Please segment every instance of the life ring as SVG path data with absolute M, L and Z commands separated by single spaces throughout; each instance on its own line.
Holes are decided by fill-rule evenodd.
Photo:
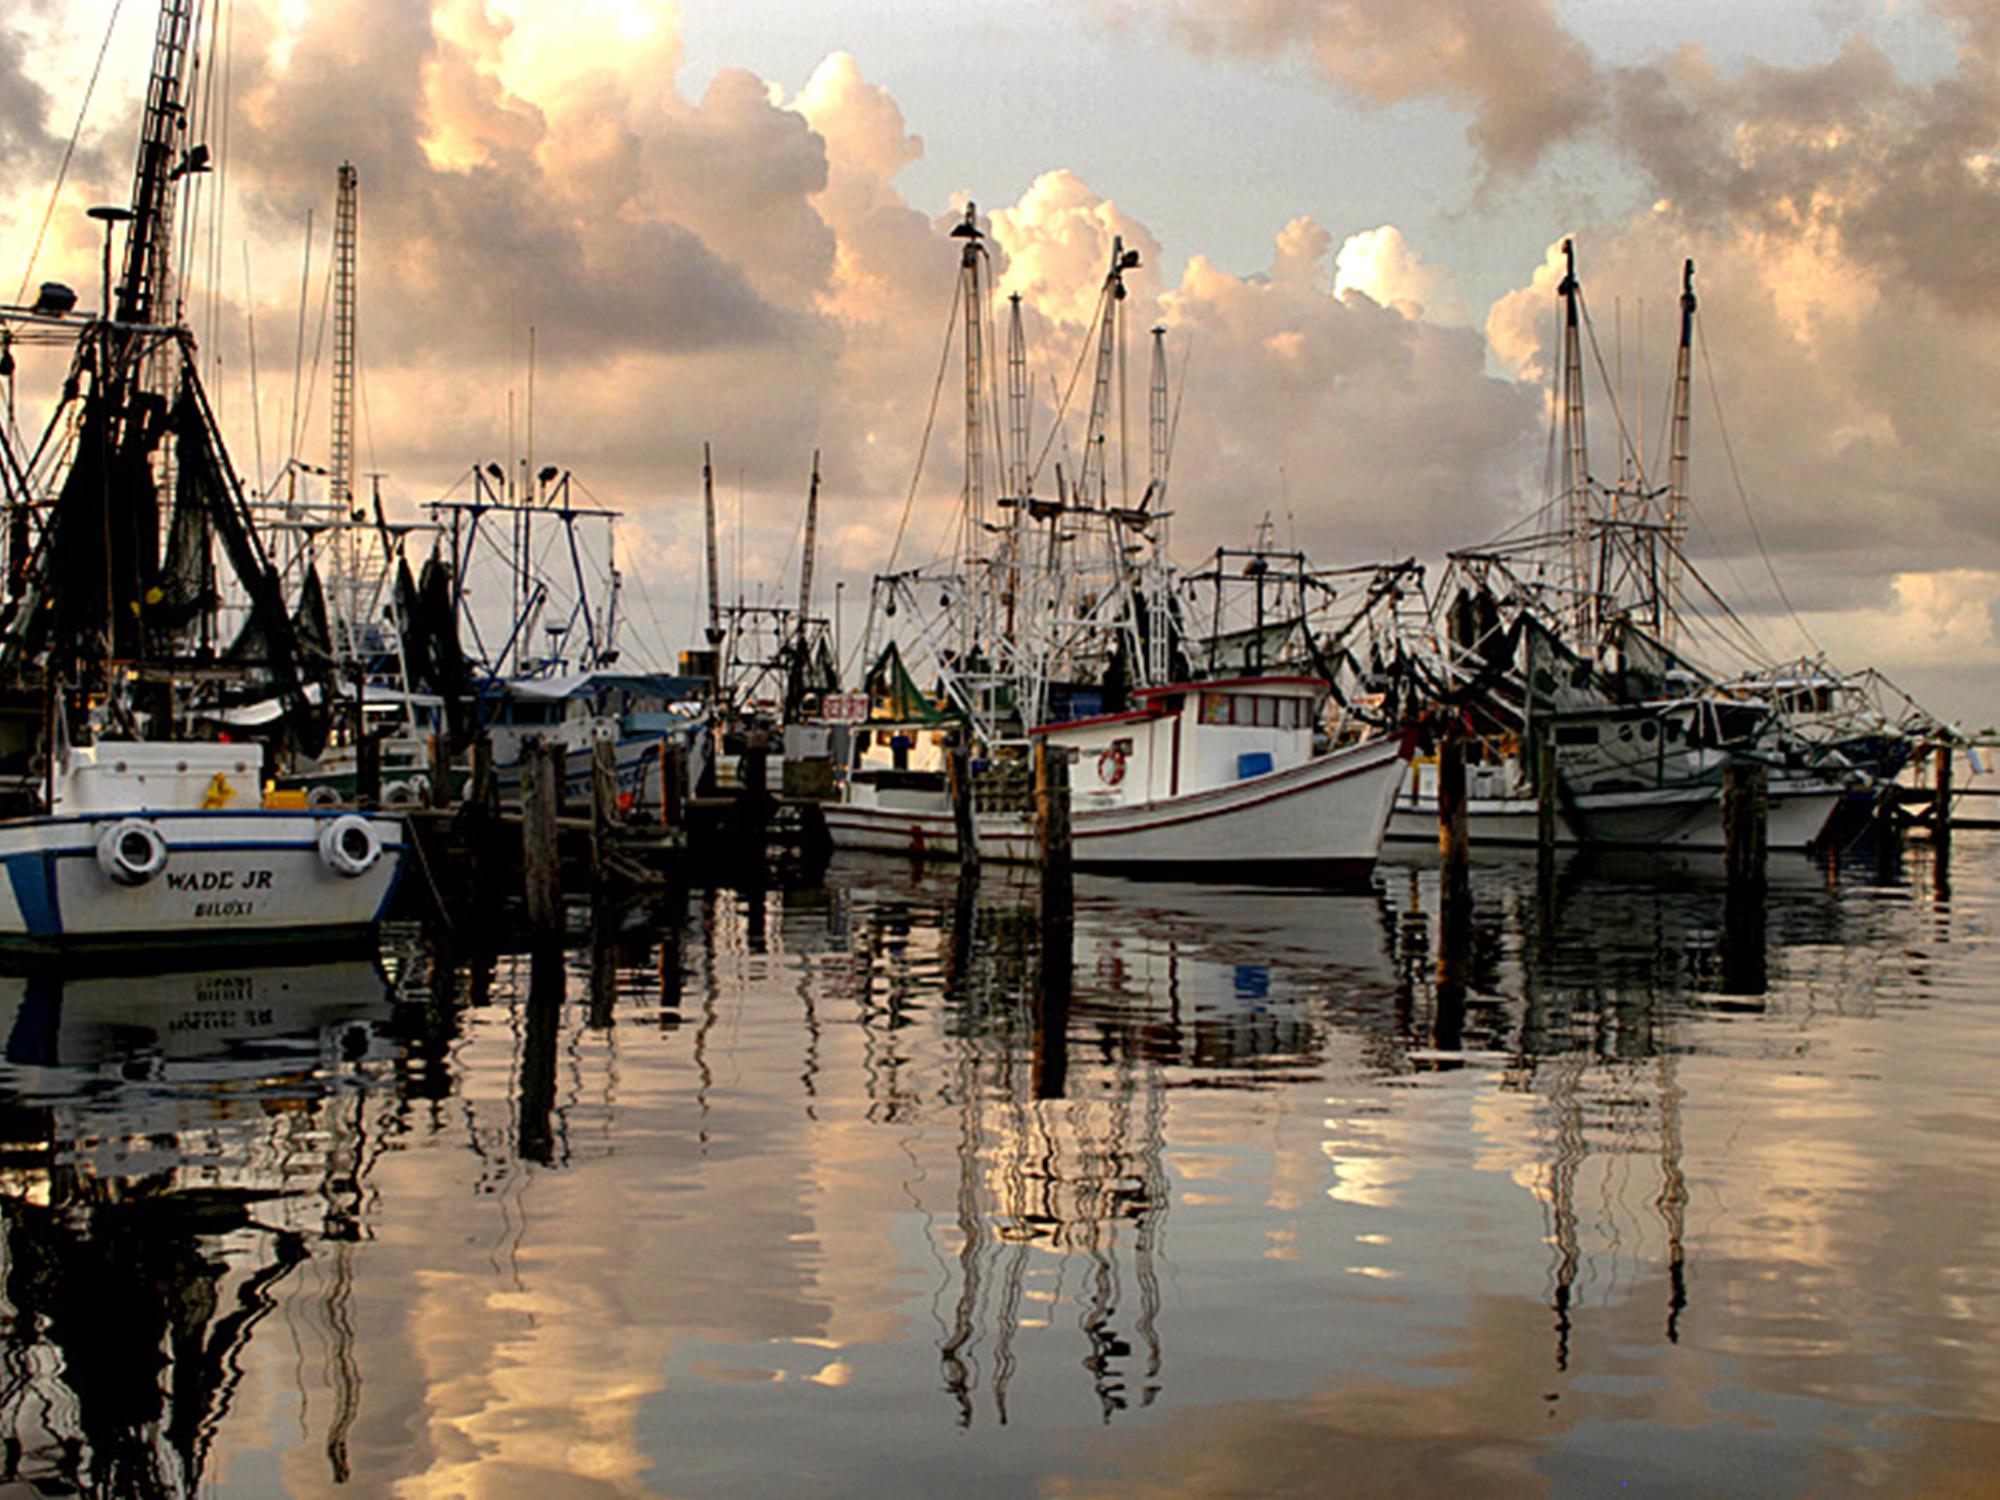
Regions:
M 416 807 L 426 800 L 428 789 L 427 777 L 414 776 L 388 784 L 383 790 L 382 801 L 385 807 L 399 809 Z
M 1122 749 L 1115 745 L 1100 754 L 1097 763 L 1097 770 L 1100 782 L 1107 786 L 1116 786 L 1123 780 L 1126 768 L 1126 756 Z
M 327 810 L 342 806 L 345 800 L 336 787 L 323 783 L 311 787 L 306 793 L 306 806 L 313 810 Z
M 147 883 L 164 869 L 168 858 L 167 842 L 153 823 L 137 818 L 126 818 L 114 823 L 101 834 L 96 844 L 96 859 L 103 872 L 118 884 L 135 887 Z
M 361 876 L 374 865 L 382 854 L 382 840 L 373 823 L 361 816 L 349 813 L 333 819 L 322 829 L 317 843 L 322 861 L 338 874 L 350 878 Z

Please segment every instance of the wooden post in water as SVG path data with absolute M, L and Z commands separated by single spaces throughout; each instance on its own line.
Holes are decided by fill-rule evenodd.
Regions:
M 963 743 L 956 743 L 950 747 L 947 766 L 958 857 L 962 872 L 976 879 L 981 859 L 977 836 L 969 747 Z
M 1554 746 L 1543 734 L 1534 738 L 1534 781 L 1537 797 L 1537 849 L 1543 855 L 1551 855 L 1556 845 L 1558 800 Z
M 1042 911 L 1045 929 L 1051 921 L 1060 922 L 1066 931 L 1073 922 L 1073 883 L 1070 811 L 1069 766 L 1067 752 L 1061 747 L 1050 747 L 1044 737 L 1036 743 L 1036 800 L 1037 830 L 1042 871 Z
M 591 828 L 590 847 L 591 873 L 591 895 L 595 906 L 603 892 L 606 859 L 613 830 L 619 821 L 616 744 L 606 738 L 593 741 L 590 789 Z
M 1438 792 L 1439 840 L 1442 874 L 1447 896 L 1463 894 L 1468 879 L 1469 840 L 1464 736 L 1455 725 L 1445 731 L 1438 750 Z
M 517 1085 L 518 1104 L 517 1151 L 521 1158 L 548 1166 L 554 1159 L 553 1113 L 559 1045 L 559 1022 L 566 986 L 565 962 L 559 946 L 538 943 L 530 958 L 530 985 Z
M 1062 747 L 1050 747 L 1045 737 L 1037 740 L 1035 751 L 1036 820 L 1042 870 L 1041 913 L 1041 981 L 1034 999 L 1033 1087 L 1037 1098 L 1061 1098 L 1066 1085 L 1067 1028 L 1073 973 L 1073 887 L 1068 756 Z
M 768 741 L 762 728 L 753 728 L 747 732 L 738 763 L 740 826 L 754 848 L 757 859 L 761 862 L 766 842 L 770 808 L 768 788 Z
M 1765 768 L 1759 763 L 1737 760 L 1725 767 L 1722 794 L 1722 812 L 1727 882 L 1732 902 L 1741 896 L 1762 903 L 1766 878 L 1768 813 Z
M 535 943 L 560 942 L 564 926 L 559 857 L 559 767 L 564 756 L 561 747 L 533 737 L 524 743 L 521 752 L 522 861 L 526 921 Z
M 1932 820 L 1933 858 L 1939 862 L 1949 861 L 1951 844 L 1953 773 L 1953 748 L 1948 744 L 1941 744 L 1934 750 L 1934 782 Z

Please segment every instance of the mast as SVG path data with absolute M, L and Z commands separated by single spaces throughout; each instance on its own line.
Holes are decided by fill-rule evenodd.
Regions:
M 1120 307 L 1126 296 L 1122 273 L 1140 265 L 1139 252 L 1126 250 L 1120 237 L 1114 237 L 1111 261 L 1100 301 L 1098 329 L 1099 340 L 1091 405 L 1086 430 L 1083 469 L 1076 491 L 1078 504 L 1104 510 L 1108 503 L 1105 445 L 1119 341 Z
M 805 518 L 800 581 L 796 626 L 799 651 L 804 652 L 807 634 L 807 621 L 810 609 L 815 561 L 820 479 L 820 452 L 814 451 Z
M 712 461 L 710 446 L 705 441 L 703 471 L 708 608 L 707 643 L 711 651 L 719 648 L 723 635 L 720 610 L 717 530 Z
M 1679 563 L 1687 497 L 1687 474 L 1690 445 L 1691 343 L 1697 300 L 1693 288 L 1694 262 L 1689 258 L 1684 264 L 1680 330 L 1676 361 L 1670 438 L 1671 446 L 1666 524 L 1662 627 L 1665 640 L 1672 646 L 1679 613 L 1677 596 Z
M 1569 589 L 1576 648 L 1588 650 L 1594 619 L 1591 596 L 1594 588 L 1589 557 L 1589 483 L 1584 399 L 1585 387 L 1580 334 L 1580 287 L 1576 274 L 1573 240 L 1564 240 L 1565 274 L 1558 288 L 1564 311 L 1562 354 L 1564 455 L 1562 479 L 1562 540 L 1566 551 L 1564 584 Z
M 192 0 L 162 0 L 135 176 L 132 223 L 127 237 L 124 267 L 115 304 L 115 320 L 126 325 L 144 325 L 172 312 L 170 263 L 175 185 L 183 175 L 207 169 L 208 148 L 198 145 L 177 158 L 177 146 L 187 121 L 181 98 L 181 75 L 193 28 Z
M 339 167 L 334 252 L 334 346 L 331 400 L 330 490 L 333 502 L 345 513 L 353 509 L 353 404 L 355 381 L 356 323 L 357 173 L 351 162 Z
M 1164 325 L 1150 330 L 1152 346 L 1148 412 L 1149 438 L 1149 477 L 1141 508 L 1153 507 L 1151 523 L 1153 574 L 1147 597 L 1148 612 L 1147 661 L 1149 681 L 1155 684 L 1166 683 L 1170 674 L 1169 649 L 1169 593 L 1165 571 L 1168 561 L 1168 515 L 1166 501 L 1170 433 L 1168 368 Z
M 975 204 L 967 203 L 963 221 L 950 231 L 952 237 L 963 241 L 960 268 L 964 329 L 964 473 L 962 497 L 962 527 L 959 559 L 962 569 L 975 567 L 983 554 L 985 494 L 984 435 L 981 408 L 985 388 L 984 347 L 985 298 L 982 260 L 985 255 L 984 238 L 977 226 Z M 960 649 L 972 649 L 984 634 L 985 601 L 981 592 L 967 598 Z M 977 590 L 977 585 L 966 579 L 960 586 Z
M 1026 541 L 1027 502 L 1031 488 L 1028 382 L 1021 300 L 1019 292 L 1010 295 L 1007 352 L 1009 432 L 1007 491 L 1012 510 L 1004 603 L 1004 634 L 1009 643 L 1016 642 L 1022 560 Z

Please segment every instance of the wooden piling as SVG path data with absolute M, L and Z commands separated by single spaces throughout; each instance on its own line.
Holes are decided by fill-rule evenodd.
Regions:
M 1060 1098 L 1066 1081 L 1066 1034 L 1074 965 L 1073 879 L 1067 751 L 1039 739 L 1035 753 L 1036 822 L 1042 869 L 1040 981 L 1032 1006 L 1035 1029 L 1033 1084 L 1037 1098 Z
M 768 741 L 762 729 L 753 729 L 747 733 L 738 761 L 738 777 L 740 788 L 739 816 L 744 833 L 755 841 L 755 847 L 761 849 L 766 837 L 770 811 L 770 798 L 768 790 Z
M 1754 898 L 1761 905 L 1766 880 L 1768 807 L 1766 770 L 1761 764 L 1738 760 L 1725 767 L 1722 794 L 1722 809 L 1726 876 L 1731 900 Z
M 976 876 L 979 868 L 980 858 L 973 794 L 969 747 L 961 742 L 950 747 L 947 765 L 958 858 L 963 872 Z
M 598 738 L 592 745 L 590 792 L 590 892 L 594 906 L 601 900 L 605 885 L 606 861 L 614 829 L 620 821 L 615 742 Z
M 1453 728 L 1445 733 L 1438 750 L 1438 785 L 1439 847 L 1443 874 L 1448 890 L 1462 888 L 1467 878 L 1469 859 L 1469 838 L 1464 737 Z
M 519 1067 L 516 1148 L 521 1159 L 547 1165 L 555 1158 L 554 1106 L 560 1018 L 566 987 L 565 961 L 559 946 L 537 945 L 530 958 L 530 984 Z
M 1947 860 L 1950 853 L 1951 837 L 1953 781 L 1953 749 L 1948 743 L 1934 749 L 1933 803 L 1931 821 L 1934 860 Z
M 533 737 L 524 743 L 521 750 L 522 848 L 525 912 L 530 935 L 538 942 L 561 940 L 564 926 L 558 846 L 560 767 L 563 757 L 562 748 Z
M 1042 904 L 1044 923 L 1056 918 L 1067 928 L 1073 920 L 1073 887 L 1068 753 L 1060 747 L 1051 748 L 1044 737 L 1036 744 L 1036 799 L 1037 831 L 1043 875 Z
M 666 745 L 663 766 L 664 784 L 662 801 L 664 825 L 669 828 L 685 826 L 688 799 L 691 787 L 690 762 L 690 746 L 685 742 L 677 740 Z
M 1552 854 L 1556 844 L 1558 800 L 1554 746 L 1546 737 L 1537 736 L 1534 741 L 1534 783 L 1537 799 L 1537 849 L 1544 854 Z

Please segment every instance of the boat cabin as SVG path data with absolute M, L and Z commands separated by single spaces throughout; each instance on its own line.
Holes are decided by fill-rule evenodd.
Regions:
M 1072 797 L 1082 806 L 1151 802 L 1216 788 L 1295 767 L 1311 759 L 1329 686 L 1315 677 L 1257 676 L 1195 682 L 1137 690 L 1131 710 L 1043 726 L 1032 732 L 1070 753 Z

